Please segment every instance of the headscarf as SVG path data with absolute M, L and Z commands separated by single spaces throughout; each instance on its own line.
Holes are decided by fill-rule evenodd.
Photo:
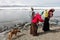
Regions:
M 50 15 L 54 16 L 53 15 L 53 11 L 54 13 L 55 9 L 50 9 L 48 12 L 49 16 L 48 14 L 49 19 L 51 16 Z M 49 13 L 52 12 L 52 14 Z
M 56 9 L 50 9 L 49 12 L 51 11 L 52 12 L 56 11 L 54 10 Z

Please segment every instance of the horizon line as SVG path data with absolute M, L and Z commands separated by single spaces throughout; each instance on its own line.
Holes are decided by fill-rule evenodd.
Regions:
M 51 8 L 56 9 L 60 9 L 60 7 L 36 7 L 34 6 L 35 7 L 28 6 L 26 7 L 22 6 L 20 7 L 16 6 L 18 7 L 14 6 L 14 7 L 11 6 L 7 7 L 9 6 L 5 7 L 1 7 L 0 5 L 0 9 L 21 9 L 30 10 L 32 8 L 36 10 L 45 9 L 53 9 Z

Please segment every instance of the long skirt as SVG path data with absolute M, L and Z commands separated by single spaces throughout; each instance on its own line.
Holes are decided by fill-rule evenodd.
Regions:
M 49 18 L 45 18 L 43 26 L 43 31 L 49 31 L 50 30 L 49 27 Z
M 37 34 L 38 27 L 37 24 L 31 23 L 30 31 L 30 35 L 31 34 L 34 36 L 38 35 Z

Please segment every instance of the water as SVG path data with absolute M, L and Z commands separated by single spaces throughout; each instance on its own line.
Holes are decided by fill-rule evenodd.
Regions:
M 0 10 L 0 23 L 1 25 L 6 23 L 10 24 L 9 23 L 11 24 L 12 22 L 12 25 L 15 21 L 15 23 L 19 22 L 23 23 L 24 22 L 30 22 L 31 18 L 31 10 L 26 10 L 14 9 L 4 9 Z M 56 19 L 55 15 L 56 16 L 60 16 L 59 11 L 60 13 L 60 10 L 58 8 L 56 11 L 55 9 L 54 15 L 55 20 Z M 41 13 L 43 11 L 41 10 L 35 10 L 35 12 L 37 12 Z M 59 21 L 60 19 L 60 17 L 57 17 L 58 19 Z
M 0 28 L 2 28 L 3 30 L 4 26 L 10 27 L 13 27 L 15 24 L 27 22 L 31 22 L 31 10 L 26 10 L 14 9 L 3 9 L 1 10 L 0 11 Z M 53 18 L 59 20 L 60 22 L 60 17 L 59 18 L 60 15 L 60 14 L 59 14 L 60 10 L 56 9 L 58 10 L 55 10 L 54 14 L 54 18 L 53 16 L 52 20 Z M 33 11 L 41 13 L 43 10 L 35 10 Z M 59 21 L 58 25 L 60 25 L 60 23 Z M 56 17 L 57 16 L 59 17 Z

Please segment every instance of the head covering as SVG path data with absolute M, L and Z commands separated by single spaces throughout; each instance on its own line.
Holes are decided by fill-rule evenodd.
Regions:
M 37 16 L 41 16 L 38 11 L 36 14 Z
M 49 12 L 54 12 L 56 10 L 54 9 L 50 9 Z
M 50 9 L 48 13 L 50 18 L 51 17 L 53 16 L 53 12 L 56 10 L 55 9 Z M 51 11 L 52 13 L 50 13 Z

